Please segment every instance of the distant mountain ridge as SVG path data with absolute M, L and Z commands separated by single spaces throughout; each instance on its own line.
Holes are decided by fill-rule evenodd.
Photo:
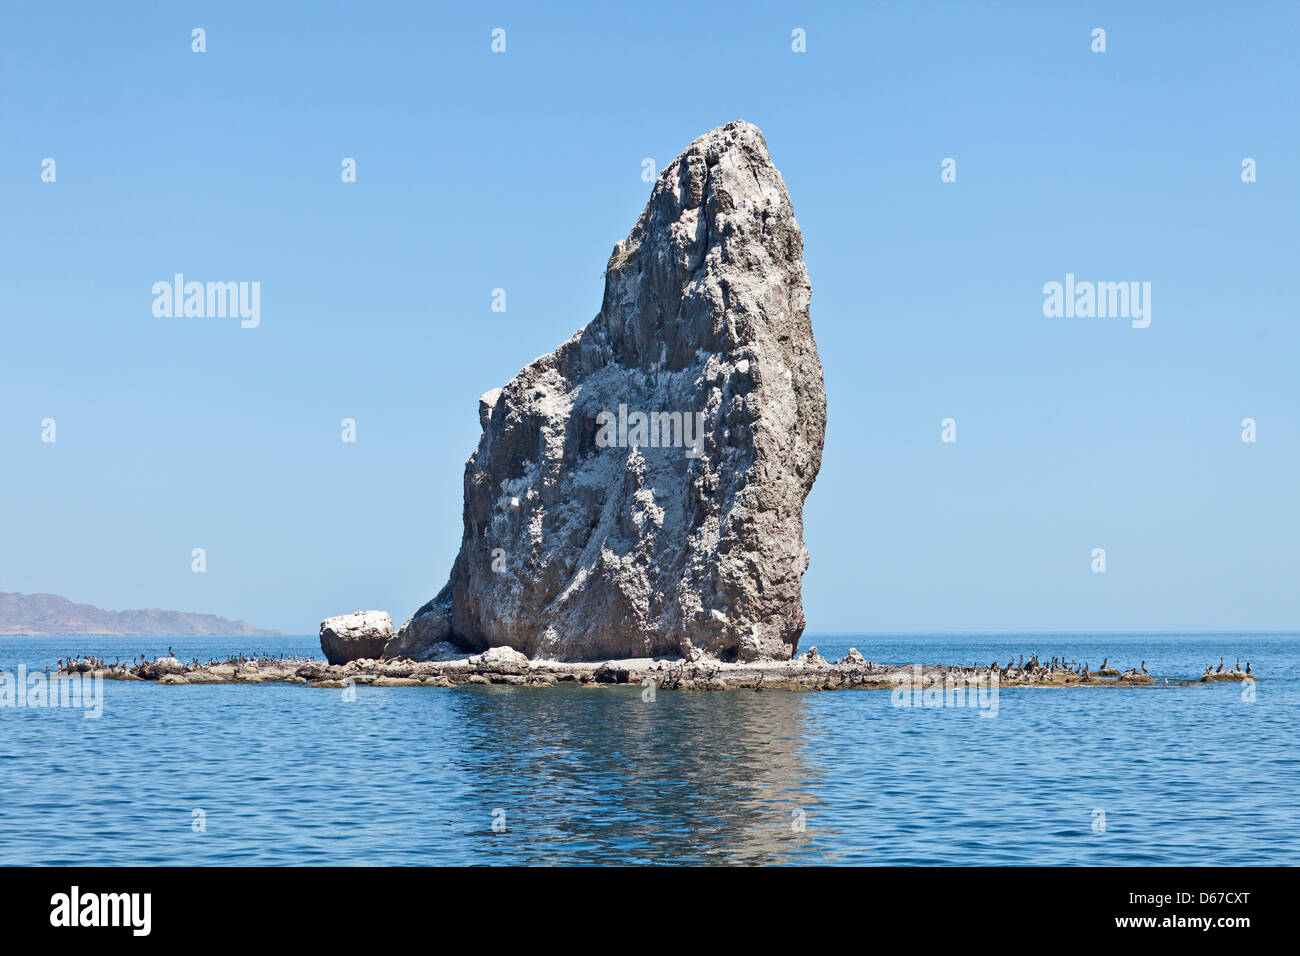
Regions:
M 118 611 L 104 610 L 88 604 L 76 604 L 61 596 L 52 594 L 25 594 L 0 592 L 0 636 L 83 635 L 119 636 L 203 636 L 276 635 L 284 632 L 254 628 L 243 621 L 234 621 L 215 615 L 156 609 L 142 609 Z

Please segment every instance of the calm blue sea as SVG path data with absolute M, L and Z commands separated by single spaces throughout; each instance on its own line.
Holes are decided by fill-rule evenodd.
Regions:
M 974 708 L 895 708 L 889 692 L 662 692 L 645 702 L 640 688 L 356 688 L 356 696 L 292 685 L 174 687 L 106 681 L 102 718 L 86 719 L 75 709 L 0 708 L 0 864 L 435 864 L 754 863 L 1010 865 L 1031 864 L 1300 864 L 1300 634 L 1214 635 L 804 637 L 833 659 L 852 646 L 881 662 L 983 662 L 1029 652 L 1130 666 L 1143 659 L 1156 677 L 1198 677 L 1207 662 L 1249 660 L 1262 679 L 1250 700 L 1239 684 L 1144 690 L 1001 690 L 995 718 Z M 41 668 L 68 652 L 114 657 L 164 653 L 170 643 L 186 659 L 261 651 L 321 656 L 313 636 L 280 638 L 0 638 L 0 669 Z

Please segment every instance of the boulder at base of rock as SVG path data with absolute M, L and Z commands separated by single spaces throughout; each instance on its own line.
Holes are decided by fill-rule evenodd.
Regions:
M 338 665 L 362 658 L 377 659 L 382 656 L 386 644 L 392 639 L 394 631 L 390 616 L 387 612 L 371 610 L 355 612 L 326 619 L 320 624 L 320 637 L 321 649 L 330 663 Z
M 524 674 L 529 670 L 530 664 L 527 655 L 506 646 L 498 646 L 492 648 L 480 655 L 470 658 L 471 665 L 475 665 L 482 671 L 486 673 L 513 674 Z
M 593 672 L 593 679 L 598 683 L 609 683 L 624 684 L 629 682 L 631 674 L 629 667 L 619 665 L 613 662 L 604 662 Z

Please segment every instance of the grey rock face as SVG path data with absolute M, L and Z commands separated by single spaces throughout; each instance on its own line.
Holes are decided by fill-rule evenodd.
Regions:
M 393 638 L 393 626 L 389 613 L 373 610 L 356 612 L 326 619 L 320 625 L 320 640 L 322 650 L 330 664 L 343 664 L 353 660 L 366 658 L 375 659 L 382 657 L 386 646 Z
M 477 666 L 483 673 L 526 674 L 530 667 L 529 659 L 525 654 L 507 646 L 492 647 L 482 654 L 468 659 L 472 666 Z
M 810 284 L 802 256 L 802 237 L 781 175 L 772 164 L 759 129 L 734 121 L 699 138 L 661 173 L 639 221 L 608 259 L 602 308 L 590 325 L 478 401 L 482 436 L 464 471 L 464 536 L 447 585 L 408 621 L 386 649 L 386 656 L 424 658 L 442 641 L 475 651 L 505 645 L 535 657 L 572 660 L 668 655 L 736 660 L 790 659 L 804 626 L 800 582 L 809 560 L 802 538 L 802 508 L 820 467 L 826 416 L 822 371 L 809 317 Z

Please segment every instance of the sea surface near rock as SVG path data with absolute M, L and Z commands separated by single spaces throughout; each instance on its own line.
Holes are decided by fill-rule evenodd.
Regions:
M 805 624 L 800 583 L 810 559 L 802 537 L 802 508 L 820 467 L 826 418 L 825 391 L 809 313 L 811 291 L 800 232 L 784 183 L 756 126 L 737 120 L 697 138 L 658 177 L 648 204 L 628 237 L 616 244 L 606 266 L 604 298 L 598 316 L 553 352 L 532 362 L 503 387 L 490 390 L 478 401 L 482 437 L 464 469 L 464 533 L 447 585 L 404 624 L 384 656 L 426 658 L 447 642 L 470 651 L 506 645 L 536 658 L 591 660 L 671 655 L 690 660 L 746 661 L 791 659 Z
M 550 687 L 472 682 L 452 687 L 366 685 L 328 689 L 297 683 L 166 685 L 137 679 L 102 683 L 103 719 L 40 708 L 0 708 L 0 763 L 15 782 L 0 803 L 0 864 L 16 865 L 433 865 L 813 863 L 828 865 L 1295 865 L 1300 862 L 1300 763 L 1278 758 L 1294 745 L 1300 708 L 1300 635 L 1166 635 L 804 635 L 824 659 L 839 660 L 854 646 L 874 662 L 988 662 L 1032 650 L 1098 664 L 1106 654 L 1121 672 L 1145 660 L 1155 687 L 1004 688 L 996 719 L 977 708 L 895 706 L 895 693 L 677 692 L 634 684 L 562 682 Z M 12 638 L 0 642 L 0 670 L 37 672 L 67 654 L 94 653 L 109 661 L 166 655 L 170 643 L 181 661 L 284 652 L 325 666 L 314 631 L 285 638 Z M 1252 662 L 1261 683 L 1196 683 L 1206 664 Z M 1232 819 L 1240 839 L 1206 839 Z M 505 809 L 507 834 L 492 833 L 493 809 Z M 191 831 L 195 808 L 206 811 L 207 835 Z M 1092 830 L 1096 807 L 1107 813 L 1106 833 Z M 89 763 L 93 773 L 59 770 L 67 761 Z M 804 830 L 790 826 L 796 811 L 807 817 Z

